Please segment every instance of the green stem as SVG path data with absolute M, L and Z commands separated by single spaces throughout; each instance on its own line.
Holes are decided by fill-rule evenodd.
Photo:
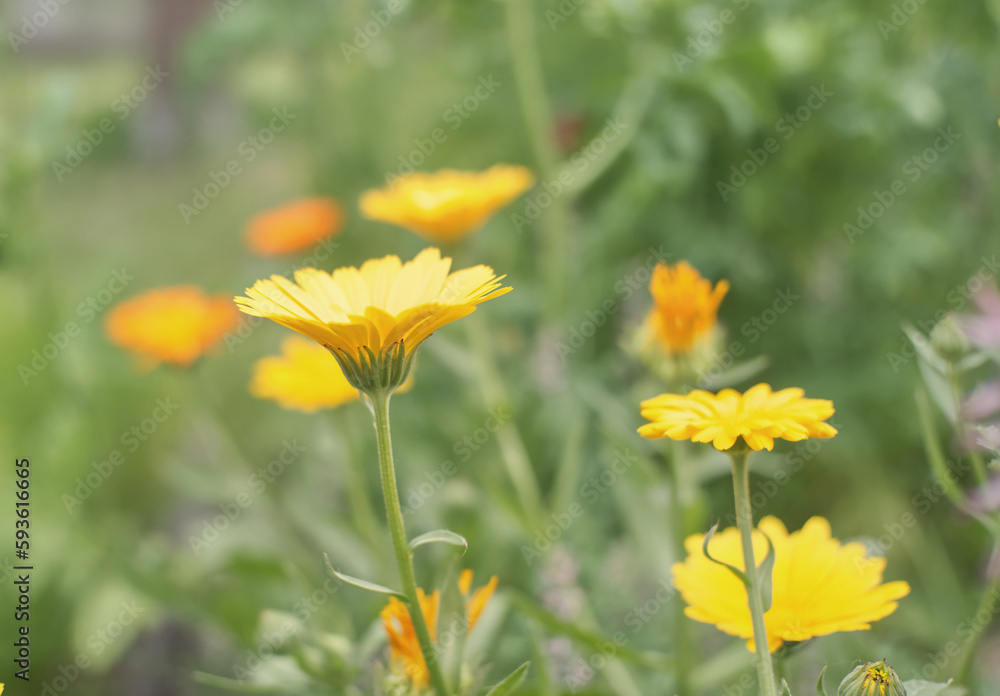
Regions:
M 954 404 L 955 424 L 963 447 L 965 446 L 968 433 L 968 425 L 963 417 L 962 410 L 962 389 L 959 375 L 954 365 L 948 365 L 949 380 Z M 988 480 L 988 476 L 985 464 L 982 458 L 974 448 L 970 448 L 969 454 L 977 484 L 981 486 Z
M 760 693 L 764 696 L 777 696 L 776 685 L 764 618 L 763 600 L 752 540 L 753 522 L 749 488 L 749 469 L 747 461 L 748 452 L 731 452 L 734 489 L 737 523 L 741 537 L 745 567 L 744 572 L 749 580 L 748 599 L 752 619 Z
M 980 627 L 977 622 L 978 629 L 968 640 L 964 648 L 954 677 L 957 684 L 965 684 L 969 677 L 978 645 L 990 622 L 986 622 Z M 996 576 L 984 589 L 981 595 L 974 617 L 978 616 L 982 611 L 992 616 L 991 606 L 1000 594 L 1000 576 Z M 997 554 L 995 548 L 993 556 Z
M 408 601 L 409 611 L 434 689 L 438 696 L 451 696 L 419 602 L 411 551 L 408 546 L 394 469 L 389 422 L 389 403 L 391 391 L 380 391 L 370 395 L 377 440 L 381 480 L 389 527 L 394 549 L 403 592 Z

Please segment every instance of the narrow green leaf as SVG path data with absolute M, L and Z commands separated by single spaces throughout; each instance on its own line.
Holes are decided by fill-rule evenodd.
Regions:
M 741 580 L 745 587 L 749 588 L 750 584 L 749 579 L 743 571 L 734 566 L 718 560 L 710 555 L 708 549 L 709 543 L 719 525 L 718 520 L 711 528 L 704 538 L 703 545 L 703 554 L 711 561 L 725 567 L 732 572 L 735 576 Z
M 330 573 L 337 578 L 342 581 L 359 588 L 378 593 L 393 596 L 404 601 L 408 601 L 405 595 L 399 592 L 380 585 L 340 573 L 334 569 L 328 556 L 324 552 L 324 557 L 327 568 Z
M 829 666 L 825 664 L 819 675 L 817 682 L 816 689 L 818 696 L 828 696 L 825 688 L 824 679 L 825 674 Z
M 488 692 L 487 696 L 505 696 L 510 693 L 519 686 L 525 677 L 531 662 L 525 662 Z
M 781 683 L 781 687 L 779 696 L 792 696 L 790 688 L 785 678 L 782 676 Z
M 774 546 L 767 534 L 762 531 L 768 543 L 768 551 L 764 559 L 758 567 L 758 576 L 760 580 L 764 611 L 766 612 L 770 610 L 772 603 L 772 582 L 773 568 L 775 561 L 775 553 Z
M 459 534 L 446 530 L 435 530 L 420 535 L 409 542 L 409 547 L 411 550 L 423 545 L 431 543 L 444 543 L 456 546 L 462 547 L 463 556 L 468 547 L 468 543 L 466 539 Z

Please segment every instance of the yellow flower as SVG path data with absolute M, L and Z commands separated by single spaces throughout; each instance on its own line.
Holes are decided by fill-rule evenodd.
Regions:
M 716 327 L 718 307 L 730 287 L 726 280 L 718 281 L 714 288 L 701 274 L 684 260 L 673 266 L 660 262 L 654 269 L 649 286 L 655 304 L 646 318 L 646 325 L 668 353 L 685 353 L 690 351 L 699 339 L 710 333 Z
M 716 395 L 700 390 L 691 391 L 687 396 L 664 394 L 641 402 L 642 416 L 651 422 L 638 429 L 643 437 L 710 442 L 719 450 L 729 450 L 741 436 L 751 450 L 772 449 L 774 437 L 796 442 L 808 438 L 830 438 L 838 432 L 824 420 L 835 413 L 830 400 L 804 398 L 803 389 L 791 388 L 772 393 L 769 384 L 758 384 L 742 395 L 732 389 L 724 389 Z
M 770 650 L 775 651 L 786 642 L 797 642 L 838 632 L 870 629 L 871 623 L 890 615 L 897 607 L 897 600 L 910 593 L 908 583 L 900 581 L 882 584 L 885 558 L 868 558 L 864 546 L 859 543 L 842 544 L 832 537 L 829 522 L 820 516 L 809 519 L 800 531 L 789 534 L 783 524 L 775 517 L 765 517 L 752 535 L 757 564 L 763 561 L 768 547 L 763 531 L 774 545 L 775 557 L 772 578 L 773 604 L 764 617 Z M 673 582 L 688 605 L 684 613 L 694 620 L 712 624 L 725 633 L 748 639 L 747 649 L 754 650 L 752 621 L 744 585 L 731 571 L 709 560 L 702 551 L 704 535 L 693 535 L 684 542 L 689 557 L 673 566 Z M 740 534 L 735 527 L 714 535 L 709 544 L 710 554 L 719 561 L 744 569 Z
M 500 208 L 506 205 L 534 184 L 534 178 L 528 168 L 497 164 L 484 172 L 471 172 L 446 169 L 433 173 L 415 173 L 384 189 L 366 191 L 361 195 L 360 208 L 364 217 L 397 225 L 415 232 L 430 241 L 438 243 L 452 243 L 479 228 Z
M 487 585 L 478 588 L 470 595 L 473 578 L 473 571 L 465 568 L 459 576 L 459 588 L 462 595 L 467 598 L 466 605 L 466 613 L 468 624 L 467 631 L 471 633 L 491 597 L 495 591 L 498 584 L 498 577 L 493 575 Z
M 344 216 L 342 209 L 333 199 L 318 197 L 303 199 L 263 212 L 250 221 L 245 232 L 247 246 L 256 254 L 266 256 L 286 254 L 305 249 L 325 238 L 339 232 L 343 226 Z
M 192 286 L 175 286 L 151 290 L 121 303 L 111 310 L 105 320 L 106 332 L 112 342 L 137 354 L 146 366 L 153 366 L 161 362 L 187 367 L 201 356 L 237 325 L 238 316 L 226 297 L 208 297 L 199 288 Z
M 295 284 L 280 275 L 258 281 L 235 301 L 243 312 L 270 319 L 310 338 L 331 350 L 341 360 L 361 361 L 363 368 L 368 350 L 379 360 L 390 362 L 397 354 L 396 344 L 409 360 L 420 344 L 435 330 L 475 311 L 477 305 L 508 292 L 492 269 L 481 265 L 450 273 L 451 258 L 442 258 L 438 249 L 429 247 L 404 265 L 396 255 L 370 260 L 360 267 L 337 268 L 332 274 L 310 268 L 295 271 Z
M 360 398 L 358 392 L 345 378 L 339 365 L 327 349 L 311 341 L 293 336 L 283 340 L 281 355 L 264 357 L 256 362 L 250 387 L 251 394 L 258 398 L 275 400 L 282 408 L 294 409 L 309 413 L 325 408 L 333 408 Z
M 406 605 L 393 596 L 381 613 L 383 624 L 388 636 L 392 662 L 402 667 L 405 673 L 416 687 L 420 688 L 429 684 L 430 676 L 409 611 Z M 440 595 L 437 590 L 428 598 L 422 589 L 417 589 L 418 598 L 428 629 L 432 641 L 436 641 L 436 625 Z

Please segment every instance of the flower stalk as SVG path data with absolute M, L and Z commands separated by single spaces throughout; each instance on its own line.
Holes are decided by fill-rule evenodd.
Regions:
M 380 468 L 380 475 L 388 522 L 403 593 L 406 598 L 410 615 L 431 680 L 434 689 L 438 696 L 451 696 L 444 677 L 417 594 L 417 586 L 412 561 L 412 553 L 408 545 L 395 474 L 389 424 L 389 405 L 392 389 L 381 389 L 367 394 L 371 404 L 375 426 Z
M 749 606 L 751 614 L 760 692 L 762 696 L 777 696 L 773 665 L 765 625 L 762 587 L 754 553 L 752 536 L 753 522 L 749 488 L 748 451 L 739 449 L 740 443 L 729 451 L 732 461 L 732 467 L 737 524 L 741 537 L 745 569 L 745 574 L 749 582 L 747 589 Z

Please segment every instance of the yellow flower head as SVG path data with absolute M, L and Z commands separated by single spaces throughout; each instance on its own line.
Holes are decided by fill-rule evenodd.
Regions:
M 838 632 L 870 629 L 871 623 L 887 616 L 895 611 L 899 599 L 910 593 L 908 583 L 900 581 L 882 584 L 885 558 L 869 558 L 861 543 L 843 544 L 832 538 L 828 520 L 814 516 L 797 532 L 790 534 L 778 518 L 765 517 L 753 534 L 754 553 L 758 564 L 764 560 L 768 546 L 767 536 L 774 547 L 775 559 L 772 576 L 772 606 L 764 616 L 770 651 L 775 651 L 786 642 L 797 642 Z M 752 621 L 744 585 L 730 570 L 709 560 L 702 551 L 704 535 L 693 535 L 684 542 L 689 555 L 684 562 L 673 565 L 673 582 L 688 605 L 684 613 L 694 620 L 712 624 L 725 633 L 748 639 L 747 649 L 754 650 Z M 736 528 L 729 528 L 715 535 L 708 544 L 713 559 L 744 569 L 740 534 Z
M 208 297 L 199 288 L 192 286 L 175 286 L 151 290 L 121 303 L 111 310 L 105 320 L 106 332 L 112 342 L 137 354 L 145 365 L 152 366 L 164 362 L 180 366 L 188 366 L 201 356 L 236 326 L 239 317 L 226 297 Z
M 443 170 L 433 173 L 415 173 L 384 189 L 366 191 L 361 195 L 360 208 L 364 217 L 397 225 L 408 229 L 435 243 L 453 243 L 481 227 L 498 209 L 506 205 L 533 185 L 534 177 L 528 169 L 519 166 L 497 165 L 483 172 Z
M 687 396 L 664 394 L 641 402 L 642 416 L 651 422 L 638 429 L 643 437 L 710 442 L 719 450 L 729 450 L 741 436 L 752 450 L 772 449 L 774 438 L 797 441 L 809 438 L 831 438 L 837 433 L 836 429 L 823 421 L 835 412 L 830 400 L 804 398 L 803 389 L 791 388 L 772 393 L 769 384 L 758 384 L 743 394 L 726 388 L 716 395 L 700 390 L 691 391 Z
M 497 588 L 498 582 L 498 576 L 492 576 L 487 585 L 478 588 L 470 594 L 473 578 L 473 571 L 465 568 L 460 575 L 458 584 L 461 593 L 466 599 L 466 615 L 468 623 L 467 632 L 471 633 L 487 604 Z
M 401 667 L 414 685 L 419 688 L 428 685 L 430 681 L 429 671 L 421 650 L 418 638 L 407 606 L 393 596 L 380 614 L 388 637 L 393 664 Z M 436 625 L 440 595 L 437 589 L 429 598 L 422 589 L 417 589 L 418 598 L 432 641 L 436 641 Z
M 701 276 L 698 271 L 684 260 L 673 266 L 660 262 L 654 269 L 649 285 L 654 304 L 646 320 L 648 327 L 666 351 L 672 353 L 688 353 L 700 339 L 711 332 L 716 327 L 718 307 L 729 289 L 728 281 L 723 280 L 718 282 L 713 289 L 711 282 Z
M 257 282 L 235 301 L 244 313 L 270 319 L 310 338 L 333 351 L 341 351 L 354 358 L 367 349 L 377 356 L 384 355 L 393 344 L 401 343 L 410 356 L 433 331 L 475 311 L 476 305 L 509 292 L 491 268 L 481 265 L 450 273 L 451 258 L 442 258 L 438 249 L 429 247 L 404 264 L 396 255 L 370 260 L 358 268 L 345 266 L 330 273 L 310 268 L 296 270 L 294 283 L 279 275 Z
M 247 246 L 256 254 L 264 256 L 271 256 L 291 253 L 305 249 L 325 238 L 339 232 L 343 226 L 344 216 L 342 209 L 333 199 L 319 197 L 302 199 L 280 207 L 263 212 L 250 221 L 245 232 Z
M 291 335 L 283 341 L 281 354 L 260 359 L 254 366 L 250 390 L 254 397 L 275 400 L 281 407 L 311 413 L 324 408 L 334 408 L 359 398 L 358 392 L 345 378 L 339 365 L 329 351 L 314 342 Z
M 844 678 L 838 689 L 838 696 L 905 696 L 906 692 L 904 685 L 894 671 L 883 659 L 877 662 L 871 662 L 860 665 Z

